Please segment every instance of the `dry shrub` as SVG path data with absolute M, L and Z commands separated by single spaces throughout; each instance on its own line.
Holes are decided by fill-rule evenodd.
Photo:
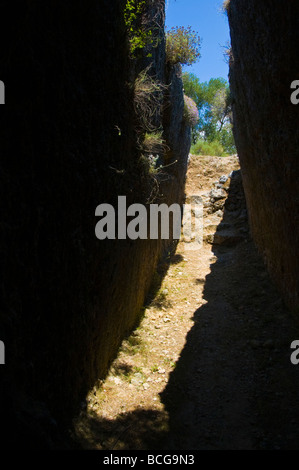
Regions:
M 156 117 L 160 112 L 163 100 L 164 91 L 167 87 L 160 83 L 148 74 L 150 66 L 138 74 L 134 84 L 134 103 L 135 111 L 138 117 L 141 127 L 146 131 L 153 132 L 156 128 L 155 122 L 157 121 Z

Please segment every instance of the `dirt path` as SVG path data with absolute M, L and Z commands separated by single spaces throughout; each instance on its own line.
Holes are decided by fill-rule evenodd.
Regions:
M 190 157 L 186 190 L 187 195 L 200 195 L 204 204 L 204 244 L 199 250 L 189 250 L 187 245 L 180 241 L 175 254 L 170 259 L 170 267 L 154 300 L 146 310 L 141 324 L 123 344 L 106 380 L 93 389 L 87 398 L 88 405 L 75 423 L 76 438 L 83 448 L 111 449 L 271 449 L 286 448 L 299 449 L 299 406 L 298 402 L 299 382 L 299 367 L 290 363 L 290 343 L 299 337 L 299 328 L 274 287 L 250 238 L 237 158 Z

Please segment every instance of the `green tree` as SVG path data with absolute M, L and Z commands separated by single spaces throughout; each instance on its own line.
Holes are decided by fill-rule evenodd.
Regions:
M 182 77 L 183 79 L 184 93 L 195 101 L 199 114 L 199 119 L 197 125 L 193 128 L 192 133 L 193 143 L 196 139 L 197 135 L 203 128 L 205 122 L 204 119 L 204 112 L 205 102 L 204 91 L 202 85 L 199 80 L 194 74 L 190 73 L 184 72 Z
M 194 145 L 199 140 L 210 142 L 219 142 L 227 153 L 235 153 L 235 148 L 232 130 L 232 123 L 231 100 L 229 85 L 224 78 L 213 78 L 206 82 L 202 82 L 193 74 L 183 72 L 183 78 L 184 92 L 194 100 L 198 108 L 199 114 L 199 123 L 193 128 L 192 135 Z

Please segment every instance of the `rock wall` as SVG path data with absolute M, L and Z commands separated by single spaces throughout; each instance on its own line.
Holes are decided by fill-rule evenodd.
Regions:
M 253 1 L 239 0 L 231 0 L 226 4 L 230 27 L 232 51 L 230 63 L 230 82 L 233 99 L 234 135 L 240 160 L 252 234 L 257 245 L 263 254 L 270 272 L 284 294 L 286 301 L 291 308 L 298 308 L 299 277 L 298 266 L 298 207 L 299 107 L 292 104 L 290 99 L 292 82 L 299 79 L 299 59 L 297 47 L 299 40 L 299 5 L 297 0 L 282 2 L 278 0 Z
M 0 340 L 6 344 L 6 364 L 0 369 L 0 421 L 5 433 L 1 446 L 17 448 L 42 448 L 65 446 L 58 433 L 60 426 L 67 426 L 86 393 L 96 380 L 104 376 L 123 338 L 136 324 L 158 260 L 167 243 L 160 240 L 98 240 L 95 235 L 95 208 L 102 203 L 109 203 L 116 207 L 118 195 L 127 195 L 127 205 L 136 202 L 148 203 L 158 181 L 150 177 L 141 163 L 136 132 L 136 120 L 131 83 L 143 63 L 129 60 L 129 48 L 123 16 L 124 0 L 90 0 L 87 4 L 78 0 L 60 2 L 51 0 L 43 2 L 23 2 L 21 7 L 10 13 L 8 0 L 1 3 L 1 19 L 12 28 L 0 28 L 0 77 L 6 85 L 6 103 L 0 114 L 1 259 L 0 270 Z M 181 162 L 164 171 L 158 182 L 159 190 L 156 199 L 169 203 L 183 200 L 186 162 L 190 145 L 188 130 L 178 114 L 167 139 L 178 133 L 185 135 L 182 152 L 174 157 Z M 162 78 L 166 77 L 163 39 L 154 51 L 153 61 Z M 183 100 L 179 90 L 174 99 Z

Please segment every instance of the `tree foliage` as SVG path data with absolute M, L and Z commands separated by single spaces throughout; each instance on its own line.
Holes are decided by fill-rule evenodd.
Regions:
M 222 78 L 213 78 L 206 82 L 202 82 L 193 74 L 184 72 L 183 76 L 184 92 L 194 100 L 199 110 L 199 122 L 193 129 L 192 136 L 194 145 L 199 140 L 210 142 L 218 141 L 227 153 L 235 153 L 236 151 L 233 138 L 232 127 L 231 97 L 228 82 Z

